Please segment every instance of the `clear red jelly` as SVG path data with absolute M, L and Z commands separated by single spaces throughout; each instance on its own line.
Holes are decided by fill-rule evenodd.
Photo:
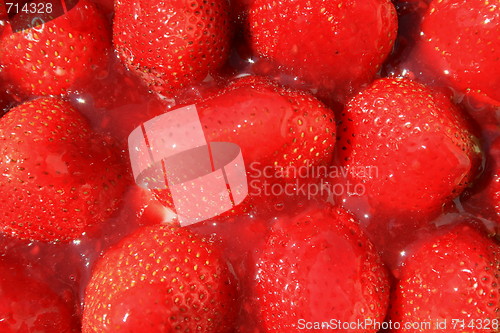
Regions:
M 495 211 L 489 187 L 495 165 L 500 162 L 500 155 L 493 155 L 488 149 L 499 135 L 500 107 L 477 100 L 474 96 L 467 96 L 456 92 L 455 99 L 460 106 L 467 110 L 480 138 L 485 153 L 483 170 L 475 185 L 444 208 L 443 213 L 434 220 L 423 225 L 418 221 L 418 217 L 397 217 L 386 219 L 382 223 L 370 214 L 370 208 L 363 199 L 355 196 L 334 197 L 318 196 L 312 199 L 293 197 L 274 204 L 270 211 L 262 213 L 257 210 L 251 214 L 227 219 L 214 219 L 188 227 L 222 244 L 226 258 L 231 263 L 238 278 L 242 293 L 239 315 L 235 330 L 241 332 L 259 332 L 259 326 L 252 315 L 252 300 L 245 287 L 254 283 L 255 272 L 251 265 L 269 227 L 285 211 L 318 204 L 326 200 L 341 204 L 356 215 L 372 240 L 378 248 L 390 271 L 397 277 L 400 264 L 411 251 L 410 244 L 424 240 L 429 233 L 439 226 L 462 220 L 476 221 L 492 234 L 497 232 L 500 218 Z M 127 156 L 127 138 L 131 131 L 142 123 L 178 104 L 188 103 L 192 104 L 226 82 L 233 77 L 253 73 L 269 75 L 286 84 L 302 87 L 292 76 L 272 70 L 265 61 L 252 56 L 237 35 L 230 59 L 217 78 L 209 77 L 202 83 L 180 93 L 175 100 L 162 100 L 150 92 L 131 74 L 124 68 L 115 55 L 111 55 L 111 69 L 109 75 L 103 78 L 97 78 L 90 84 L 75 88 L 67 95 L 71 103 L 87 117 L 96 131 L 111 135 L 119 142 Z M 85 287 L 89 280 L 94 262 L 106 249 L 141 226 L 160 223 L 167 223 L 174 218 L 174 214 L 157 202 L 149 192 L 131 184 L 125 193 L 119 210 L 101 226 L 69 244 L 52 244 L 40 242 L 16 240 L 0 234 L 0 255 L 14 258 L 24 266 L 27 271 L 37 271 L 47 277 L 46 282 L 63 297 L 76 300 L 77 314 L 81 316 Z M 412 54 L 412 40 L 418 38 L 418 14 L 427 8 L 424 1 L 398 1 L 400 34 L 394 51 L 381 71 L 380 76 L 402 76 L 416 79 L 439 89 L 452 89 L 447 83 L 437 77 Z M 9 89 L 0 92 L 4 111 L 21 102 L 23 98 L 12 94 Z M 112 6 L 109 0 L 96 0 L 112 22 Z

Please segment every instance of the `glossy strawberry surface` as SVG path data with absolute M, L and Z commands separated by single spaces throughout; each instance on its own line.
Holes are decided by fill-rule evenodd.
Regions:
M 228 86 L 196 104 L 201 122 L 208 142 L 234 142 L 241 148 L 249 181 L 255 180 L 253 193 L 256 197 L 263 192 L 261 186 L 264 181 L 271 183 L 288 180 L 293 177 L 297 170 L 329 165 L 333 157 L 336 129 L 333 112 L 313 96 L 304 92 L 285 88 L 270 80 L 255 76 L 249 76 L 232 81 Z M 160 201 L 172 208 L 169 190 L 155 190 Z M 273 200 L 269 196 L 263 200 Z M 249 198 L 244 205 L 251 199 L 260 200 L 256 198 Z
M 390 313 L 392 320 L 399 323 L 428 323 L 428 327 L 423 328 L 427 332 L 497 332 L 499 327 L 498 316 L 500 309 L 500 257 L 499 246 L 469 225 L 459 225 L 447 230 L 439 230 L 436 234 L 415 247 L 406 259 L 397 284 L 394 290 Z M 423 327 L 407 327 L 403 326 L 393 332 L 421 332 Z
M 104 16 L 103 40 L 114 34 L 114 45 L 107 44 L 109 58 L 89 67 L 81 62 L 86 74 L 67 84 L 61 98 L 35 99 L 44 92 L 28 92 L 21 82 L 43 78 L 40 88 L 56 86 L 39 65 L 66 60 L 50 52 L 34 62 L 35 68 L 13 70 L 34 42 L 29 31 L 15 36 L 22 42 L 20 58 L 0 64 L 0 134 L 0 205 L 1 211 L 0 258 L 6 265 L 4 294 L 0 324 L 20 332 L 19 325 L 41 323 L 51 332 L 64 332 L 68 326 L 84 332 L 142 332 L 201 331 L 246 333 L 307 331 L 396 332 L 405 322 L 434 323 L 455 318 L 455 332 L 498 331 L 493 324 L 498 312 L 498 176 L 500 109 L 491 94 L 499 89 L 489 57 L 496 55 L 492 37 L 499 35 L 495 11 L 484 12 L 482 5 L 497 9 L 496 2 L 429 0 L 386 0 L 284 1 L 237 0 L 233 1 L 126 1 L 92 0 L 95 6 L 81 0 L 76 8 L 43 26 L 45 30 L 60 20 L 75 19 L 75 28 L 96 32 L 92 13 Z M 144 189 L 125 179 L 132 176 L 126 164 L 128 133 L 156 116 L 187 105 L 195 105 L 207 142 L 232 142 L 241 148 L 250 192 L 244 201 L 221 215 L 181 228 L 168 194 Z M 68 46 L 70 24 L 55 30 L 50 37 Z M 429 33 L 439 36 L 428 44 L 454 54 L 422 53 Z M 0 36 L 10 29 L 1 3 L 0 8 Z M 462 27 L 474 14 L 492 22 Z M 74 15 L 85 10 L 90 10 L 82 27 Z M 477 31 L 480 40 L 493 42 L 486 45 L 466 36 Z M 0 38 L 0 53 L 11 51 Z M 96 50 L 103 50 L 99 41 L 91 38 Z
M 115 14 L 113 26 L 113 38 L 115 47 L 120 57 L 127 67 L 141 77 L 144 82 L 152 89 L 165 95 L 171 96 L 175 91 L 201 81 L 212 71 L 221 66 L 228 56 L 230 34 L 228 4 L 226 0 L 212 0 L 208 1 L 194 0 L 186 1 L 182 0 L 164 1 L 142 0 L 138 1 L 126 0 L 120 0 L 115 2 Z
M 171 226 L 160 226 L 156 225 L 139 230 L 106 252 L 93 270 L 92 278 L 86 290 L 83 320 L 83 332 L 161 332 L 176 331 L 230 332 L 232 323 L 235 317 L 235 286 L 228 267 L 220 257 L 216 246 L 201 239 L 187 230 Z
M 259 167 L 272 166 L 302 166 L 325 165 L 330 162 L 335 142 L 335 132 L 334 113 L 310 94 L 285 88 L 271 81 L 257 77 L 247 77 L 234 81 L 228 87 L 198 104 L 200 119 L 203 126 L 207 129 L 206 136 L 209 141 L 225 141 L 237 143 L 241 148 L 249 166 L 253 163 L 259 163 Z
M 422 214 L 430 214 L 439 210 L 443 204 L 459 195 L 475 177 L 481 158 L 479 145 L 461 111 L 452 102 L 448 96 L 411 80 L 386 78 L 376 81 L 369 87 L 351 100 L 342 113 L 339 126 L 339 161 L 349 169 L 351 178 L 362 177 L 358 180 L 367 188 L 365 198 L 371 206 L 380 211 L 385 210 L 394 213 L 407 211 Z M 368 167 L 371 172 L 366 176 L 355 171 Z
M 108 217 L 117 207 L 127 182 L 126 167 L 118 150 L 109 139 L 95 135 L 84 118 L 68 103 L 56 98 L 41 98 L 24 103 L 12 109 L 0 119 L 0 159 L 2 195 L 0 200 L 1 214 L 0 225 L 3 232 L 22 238 L 49 241 L 59 240 L 66 241 L 77 238 L 91 226 L 101 222 Z
M 500 9 L 498 2 L 483 0 L 444 0 L 442 1 L 432 1 L 423 17 L 421 30 L 422 40 L 419 45 L 425 62 L 434 67 L 436 73 L 449 79 L 458 90 L 487 96 L 500 104 L 500 93 L 498 89 L 500 82 Z
M 110 51 L 111 43 L 110 30 L 103 16 L 96 8 L 94 4 L 87 0 L 80 0 L 66 15 L 60 16 L 39 26 L 15 32 L 8 22 L 0 37 L 0 64 L 3 68 L 2 75 L 16 86 L 18 90 L 30 95 L 57 95 L 67 93 L 69 89 L 85 80 L 90 80 L 99 75 L 106 70 L 106 60 Z
M 263 0 L 255 0 L 249 7 L 248 25 L 250 42 L 256 53 L 271 60 L 292 74 L 309 82 L 313 87 L 325 89 L 335 94 L 338 100 L 345 101 L 346 98 L 372 79 L 391 50 L 397 33 L 397 19 L 394 7 L 389 0 L 339 1 L 315 1 L 299 0 L 270 2 Z
M 341 209 L 325 207 L 307 209 L 295 216 L 280 218 L 272 227 L 263 247 L 258 255 L 255 288 L 259 314 L 266 332 L 299 332 L 304 329 L 306 322 L 329 322 L 332 330 L 339 322 L 355 322 L 367 319 L 380 322 L 384 318 L 388 302 L 389 288 L 387 274 L 374 248 L 360 229 L 357 221 L 349 214 Z M 377 332 L 371 326 L 365 332 Z M 338 323 L 329 321 L 336 318 Z M 357 330 L 344 330 L 349 333 Z

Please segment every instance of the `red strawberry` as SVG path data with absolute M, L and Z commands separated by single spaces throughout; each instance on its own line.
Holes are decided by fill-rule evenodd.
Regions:
M 201 102 L 197 107 L 208 141 L 224 141 L 236 143 L 242 148 L 243 155 L 249 167 L 252 162 L 258 162 L 262 166 L 295 167 L 330 164 L 332 156 L 332 152 L 335 142 L 335 132 L 334 113 L 310 94 L 281 87 L 274 83 L 262 78 L 249 76 L 236 80 L 225 89 Z
M 230 332 L 235 313 L 235 291 L 228 268 L 220 256 L 216 246 L 197 237 L 189 230 L 170 226 L 156 226 L 144 228 L 124 239 L 104 255 L 94 268 L 91 280 L 86 290 L 83 320 L 83 332 L 171 332 L 175 331 L 190 332 Z
M 370 82 L 391 50 L 397 33 L 397 16 L 393 4 L 388 0 L 340 0 L 336 1 L 322 0 L 315 1 L 303 0 L 274 1 L 271 3 L 266 0 L 254 0 L 250 7 L 249 24 L 251 43 L 256 53 L 275 61 L 277 65 L 282 66 L 288 71 L 304 79 L 316 87 L 335 91 L 335 97 L 342 101 L 349 95 L 358 90 L 362 84 Z
M 335 131 L 334 114 L 313 96 L 303 92 L 283 88 L 265 79 L 257 77 L 246 77 L 237 80 L 218 93 L 196 104 L 206 137 L 209 142 L 231 142 L 240 146 L 245 163 L 249 184 L 249 192 L 255 196 L 264 191 L 260 188 L 264 182 L 272 183 L 280 179 L 285 181 L 293 177 L 293 172 L 286 174 L 287 168 L 298 170 L 321 165 L 326 166 L 331 162 L 335 140 Z M 156 192 L 160 200 L 171 208 L 168 191 L 160 190 Z M 276 178 L 275 172 L 279 174 Z
M 348 171 L 349 179 L 354 183 L 361 183 L 365 190 L 367 203 L 379 212 L 389 212 L 393 214 L 404 212 L 416 212 L 420 215 L 433 213 L 440 209 L 442 205 L 460 194 L 474 177 L 480 157 L 480 149 L 463 116 L 446 95 L 430 89 L 414 81 L 403 79 L 384 78 L 377 81 L 349 102 L 342 115 L 339 127 L 340 162 Z M 369 167 L 371 172 L 358 172 Z
M 79 331 L 78 322 L 74 315 L 74 308 L 55 293 L 45 284 L 24 273 L 23 268 L 5 259 L 0 259 L 0 331 L 4 333 L 15 333 L 44 332 L 48 333 L 57 332 L 66 333 Z
M 407 258 L 401 270 L 401 275 L 394 291 L 390 314 L 392 322 L 405 323 L 428 323 L 428 327 L 406 329 L 403 325 L 393 332 L 470 332 L 498 332 L 500 307 L 500 246 L 467 225 L 459 225 L 426 240 Z M 439 326 L 446 322 L 446 326 Z
M 0 37 L 0 65 L 4 67 L 4 74 L 7 79 L 17 85 L 20 90 L 31 95 L 52 95 L 65 94 L 74 84 L 96 77 L 98 69 L 106 59 L 110 43 L 109 30 L 104 19 L 92 3 L 87 0 L 80 0 L 77 5 L 65 14 L 40 26 L 17 32 L 13 32 L 12 25 L 7 25 Z
M 125 167 L 120 155 L 112 143 L 92 133 L 87 121 L 68 103 L 55 98 L 41 98 L 20 105 L 14 108 L 0 119 L 0 167 L 1 171 L 0 184 L 2 191 L 0 195 L 0 227 L 3 232 L 22 238 L 47 241 L 59 240 L 66 241 L 79 237 L 91 225 L 101 222 L 113 212 L 126 185 Z
M 175 0 L 159 2 L 152 0 L 118 0 L 115 4 L 115 14 L 113 30 L 115 47 L 120 57 L 127 67 L 141 77 L 146 84 L 159 93 L 170 95 L 178 89 L 200 82 L 210 73 L 222 65 L 226 59 L 229 51 L 229 3 L 225 0 L 213 0 L 209 1 L 193 0 Z
M 421 53 L 417 56 L 434 68 L 437 73 L 446 77 L 459 89 L 463 91 L 482 94 L 500 103 L 500 50 L 500 9 L 497 2 L 493 2 L 481 0 L 437 0 L 432 2 L 422 21 L 422 38 L 419 44 Z
M 318 328 L 314 323 L 325 322 L 329 323 L 331 327 L 322 327 L 325 331 L 335 329 L 342 322 L 353 322 L 369 320 L 383 321 L 387 309 L 389 294 L 388 276 L 374 248 L 361 231 L 358 224 L 351 215 L 340 209 L 325 208 L 321 209 L 313 208 L 298 215 L 279 219 L 273 226 L 258 260 L 255 287 L 255 295 L 259 313 L 265 332 L 300 332 L 305 329 Z M 373 327 L 367 327 L 363 332 L 377 332 Z M 354 332 L 357 330 L 345 330 L 345 332 Z M 331 318 L 339 322 L 330 321 Z

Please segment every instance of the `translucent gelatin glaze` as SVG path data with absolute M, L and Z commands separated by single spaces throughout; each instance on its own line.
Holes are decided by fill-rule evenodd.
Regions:
M 119 44 L 119 53 L 107 47 L 106 60 L 94 67 L 92 55 L 82 70 L 95 71 L 90 80 L 71 77 L 68 87 L 62 87 L 63 98 L 88 119 L 90 131 L 114 144 L 121 153 L 127 176 L 119 192 L 120 204 L 104 221 L 86 226 L 83 235 L 69 241 L 43 242 L 4 228 L 0 238 L 0 271 L 0 297 L 0 331 L 5 332 L 26 332 L 16 325 L 22 321 L 45 332 L 79 332 L 83 324 L 84 332 L 158 332 L 199 327 L 211 332 L 288 332 L 312 330 L 318 322 L 329 322 L 323 331 L 359 332 L 435 332 L 431 329 L 406 329 L 385 326 L 337 327 L 340 322 L 430 322 L 436 318 L 448 318 L 447 327 L 436 332 L 500 332 L 500 250 L 498 233 L 500 229 L 500 97 L 500 3 L 496 0 L 393 0 L 399 18 L 397 37 L 391 2 L 374 0 L 362 8 L 361 25 L 374 36 L 360 43 L 351 40 L 357 29 L 342 23 L 350 17 L 334 18 L 344 2 L 355 14 L 357 1 L 335 1 L 324 7 L 301 0 L 289 0 L 292 4 L 307 3 L 303 13 L 318 7 L 315 20 L 332 26 L 341 25 L 342 47 L 380 50 L 376 55 L 363 53 L 362 63 L 371 69 L 347 68 L 356 51 L 343 49 L 330 60 L 314 49 L 318 41 L 327 43 L 330 50 L 338 46 L 318 29 L 307 35 L 312 51 L 292 53 L 280 59 L 264 38 L 274 31 L 273 23 L 287 29 L 304 28 L 311 22 L 301 21 L 300 11 L 288 18 L 286 1 L 276 1 L 276 6 L 285 6 L 282 16 L 262 16 L 261 11 L 272 11 L 273 2 L 233 0 L 228 13 L 213 1 L 187 1 L 194 7 L 189 27 L 210 24 L 209 28 L 233 40 L 211 48 L 214 36 L 200 38 L 210 56 L 194 55 L 182 41 L 169 40 L 178 50 L 169 50 L 168 57 L 203 58 L 201 78 L 183 72 L 191 70 L 188 62 L 168 73 L 167 65 L 154 60 L 162 55 L 146 36 L 134 41 L 135 22 L 143 22 L 144 6 L 127 7 L 118 19 L 126 27 L 114 41 Z M 150 191 L 135 185 L 128 161 L 128 135 L 143 123 L 175 107 L 196 104 L 207 141 L 228 141 L 240 145 L 247 170 L 249 194 L 242 204 L 225 213 L 171 234 L 205 238 L 217 255 L 207 257 L 229 283 L 220 282 L 220 291 L 206 289 L 227 303 L 214 304 L 210 316 L 231 322 L 188 326 L 205 315 L 182 312 L 186 309 L 164 296 L 171 292 L 155 274 L 150 284 L 141 284 L 157 261 L 169 260 L 155 251 L 161 242 L 144 246 L 148 253 L 126 252 L 137 245 L 137 232 L 178 224 L 168 191 Z M 30 76 L 30 70 L 9 57 L 25 58 L 6 52 L 5 40 L 0 39 L 0 114 L 43 93 L 19 78 Z M 113 2 L 97 0 L 85 10 L 98 10 L 105 25 L 103 43 L 112 41 Z M 404 86 L 404 80 L 414 80 L 397 102 L 392 93 L 385 99 L 370 93 L 387 83 Z M 6 305 L 20 297 L 34 299 L 20 312 Z M 145 53 L 130 57 L 126 50 L 129 44 L 146 44 Z M 212 14 L 195 6 L 214 6 L 219 24 L 203 21 Z M 276 36 L 284 49 L 307 41 Z M 424 132 L 403 148 L 400 144 L 407 133 Z M 162 30 L 142 24 L 158 42 Z M 130 289 L 112 284 L 127 275 Z M 0 35 L 8 34 L 8 22 L 1 16 Z M 169 307 L 142 312 L 151 305 L 168 302 Z M 415 114 L 397 114 L 406 102 Z M 340 60 L 338 72 L 322 66 Z M 4 207 L 9 206 L 4 186 L 0 191 Z M 480 20 L 486 29 L 466 28 Z M 342 85 L 332 92 L 336 72 Z M 46 308 L 57 308 L 55 317 L 46 316 Z M 459 26 L 445 26 L 448 20 L 461 21 Z M 167 311 L 178 306 L 180 315 L 176 317 Z M 443 271 L 441 281 L 429 266 Z M 44 325 L 43 320 L 57 321 L 61 326 Z M 96 266 L 100 269 L 99 279 L 91 276 Z M 442 301 L 440 290 L 445 290 L 449 303 Z M 195 257 L 178 257 L 188 265 Z M 14 297 L 11 288 L 19 288 L 23 292 Z M 97 297 L 107 286 L 114 291 Z M 379 8 L 378 16 L 371 17 L 372 7 Z M 459 318 L 461 306 L 470 314 Z M 173 20 L 170 28 L 185 29 Z M 147 242 L 147 234 L 140 234 L 139 242 Z M 11 281 L 22 275 L 20 287 Z M 123 268 L 131 262 L 141 269 Z M 166 264 L 173 272 L 181 266 Z M 435 304 L 425 304 L 421 299 L 435 300 Z M 461 304 L 465 294 L 472 302 Z M 33 322 L 39 317 L 43 319 L 37 327 Z M 101 273 L 109 265 L 110 275 Z M 17 321 L 4 329 L 2 324 Z M 170 1 L 159 1 L 160 8 Z M 377 26 L 374 32 L 367 22 Z

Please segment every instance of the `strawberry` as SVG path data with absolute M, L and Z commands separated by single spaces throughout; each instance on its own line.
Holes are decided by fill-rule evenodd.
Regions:
M 457 89 L 482 95 L 500 104 L 500 92 L 498 88 L 500 84 L 500 9 L 497 2 L 493 2 L 481 0 L 443 0 L 441 1 L 432 1 L 422 20 L 422 37 L 418 44 L 420 52 L 417 56 L 434 69 L 437 74 L 444 76 L 450 80 Z
M 16 106 L 0 119 L 0 167 L 1 171 L 0 184 L 2 191 L 0 198 L 0 228 L 4 232 L 20 238 L 47 241 L 66 241 L 77 238 L 91 226 L 103 221 L 116 209 L 126 184 L 125 167 L 122 158 L 112 142 L 92 132 L 86 120 L 68 103 L 56 98 L 41 98 Z
M 228 267 L 220 256 L 216 245 L 199 238 L 189 230 L 171 226 L 156 225 L 138 230 L 107 251 L 94 267 L 91 279 L 86 289 L 83 319 L 83 332 L 169 332 L 173 331 L 192 332 L 230 332 L 235 313 L 235 289 Z
M 429 326 L 420 329 L 401 326 L 396 332 L 471 332 L 498 332 L 498 322 L 500 310 L 500 246 L 468 225 L 462 224 L 439 232 L 418 246 L 414 250 L 406 259 L 401 271 L 401 275 L 392 296 L 390 315 L 392 321 L 400 323 L 425 323 Z
M 224 141 L 236 143 L 240 146 L 249 168 L 251 162 L 258 162 L 262 166 L 299 166 L 325 165 L 330 163 L 335 142 L 335 125 L 333 112 L 308 93 L 284 88 L 264 78 L 248 76 L 232 82 L 227 88 L 199 103 L 197 107 L 208 141 Z
M 370 82 L 391 50 L 397 34 L 397 18 L 396 11 L 390 0 L 339 0 L 335 1 L 323 0 L 313 1 L 305 0 L 277 1 L 255 0 L 250 5 L 248 23 L 251 44 L 255 52 L 262 57 L 268 58 L 291 73 L 307 81 L 314 87 L 334 91 L 337 100 L 343 101 L 346 97 L 359 89 L 361 85 Z
M 141 77 L 144 82 L 153 90 L 165 95 L 171 95 L 179 89 L 201 81 L 210 73 L 214 71 L 224 63 L 229 51 L 229 3 L 225 0 L 213 0 L 209 1 L 193 0 L 188 1 L 182 0 L 161 1 L 145 0 L 134 1 L 128 0 L 117 0 L 115 4 L 115 16 L 113 26 L 113 38 L 115 47 L 121 59 L 127 67 Z
M 265 332 L 299 332 L 303 330 L 318 329 L 317 323 L 326 322 L 329 326 L 322 326 L 324 330 L 338 329 L 342 322 L 352 322 L 370 320 L 380 322 L 384 319 L 388 303 L 389 293 L 388 276 L 374 248 L 362 232 L 356 220 L 349 214 L 339 208 L 319 208 L 313 207 L 293 216 L 287 216 L 274 222 L 270 233 L 258 258 L 256 280 L 254 287 L 258 310 Z M 366 326 L 365 332 L 377 332 L 375 328 Z M 344 330 L 351 333 L 356 330 Z
M 55 95 L 64 94 L 74 85 L 82 81 L 91 79 L 98 75 L 98 70 L 106 59 L 110 43 L 109 30 L 104 19 L 92 3 L 87 0 L 80 0 L 77 5 L 65 14 L 47 22 L 43 25 L 15 32 L 9 23 L 0 36 L 0 65 L 4 67 L 4 74 L 5 78 L 16 85 L 23 92 L 32 95 Z
M 421 216 L 434 213 L 440 209 L 443 204 L 458 196 L 461 192 L 473 179 L 481 157 L 478 144 L 461 112 L 450 100 L 448 96 L 416 82 L 406 79 L 385 78 L 378 80 L 350 101 L 341 116 L 339 127 L 339 161 L 348 171 L 348 177 L 354 183 L 362 183 L 366 196 L 367 204 L 379 212 L 387 212 L 394 214 L 405 212 L 413 212 Z M 368 168 L 371 172 L 359 172 Z
M 0 331 L 4 333 L 47 332 L 45 333 L 58 332 L 64 333 L 75 332 L 79 332 L 78 321 L 74 313 L 74 306 L 66 301 L 49 288 L 50 287 L 44 283 L 37 280 L 25 273 L 22 267 L 9 260 L 2 258 L 0 261 Z
M 321 165 L 325 166 L 331 163 L 335 141 L 335 132 L 334 113 L 310 94 L 285 88 L 263 78 L 249 76 L 237 80 L 221 91 L 196 104 L 199 115 L 208 142 L 233 142 L 241 148 L 249 183 L 249 192 L 254 195 L 264 192 L 261 187 L 264 182 L 287 181 L 296 175 L 293 171 L 287 174 L 288 168 L 298 170 Z M 157 197 L 167 206 L 171 207 L 169 190 L 157 190 Z

